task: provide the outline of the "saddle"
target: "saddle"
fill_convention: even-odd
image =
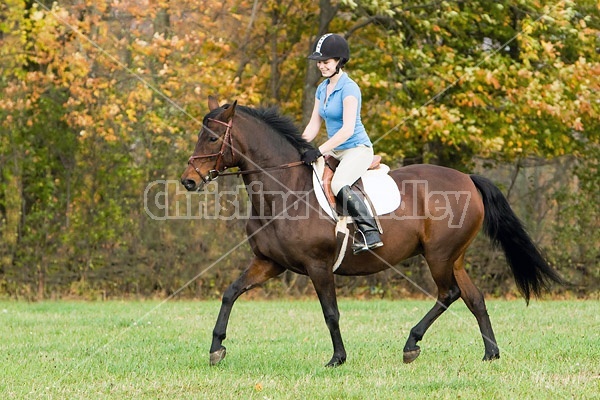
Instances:
[[[336,200],[331,189],[331,181],[339,162],[334,157],[326,155],[313,164],[314,171],[313,178],[313,188],[323,188],[314,192],[322,211],[336,222],[335,234],[338,245],[337,258],[333,266],[333,272],[340,266],[345,254],[350,234],[348,225],[353,223],[352,219],[336,204]],[[352,187],[358,195],[364,198],[367,207],[374,217],[384,214],[391,213],[401,205],[401,195],[397,184],[389,174],[390,168],[386,165],[381,163],[381,156],[375,155],[369,168],[362,177],[355,182]]]
[[[336,159],[330,155],[324,155],[325,162],[325,166],[322,178],[322,182],[325,193],[327,200],[334,210],[337,206],[335,197],[331,188],[331,181],[340,161]],[[368,170],[374,170],[379,168],[381,164],[382,157],[378,155],[374,155],[371,163]],[[364,189],[362,183],[362,177],[352,186],[357,188],[360,192],[364,194]]]

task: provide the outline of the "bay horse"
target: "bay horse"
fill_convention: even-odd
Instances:
[[[326,366],[342,365],[347,357],[340,329],[334,275],[354,276],[372,274],[389,268],[410,257],[422,255],[425,259],[437,288],[437,302],[411,330],[403,350],[403,362],[413,362],[420,354],[419,342],[433,322],[460,296],[477,320],[485,349],[483,360],[498,359],[500,354],[482,293],[472,282],[464,267],[465,252],[482,227],[493,244],[501,246],[519,289],[528,304],[531,295],[539,296],[552,282],[563,283],[562,279],[542,256],[500,190],[488,179],[435,165],[410,165],[393,170],[389,173],[402,191],[402,205],[393,213],[380,216],[384,246],[355,256],[349,248],[338,270],[332,270],[338,247],[334,231],[335,223],[321,212],[314,193],[311,168],[300,161],[301,153],[310,148],[291,119],[281,115],[273,108],[250,108],[233,103],[220,106],[215,98],[208,97],[209,112],[204,118],[195,148],[180,181],[188,191],[201,190],[205,184],[221,175],[230,174],[242,175],[247,189],[252,210],[246,226],[248,240],[254,255],[246,269],[224,292],[210,347],[210,364],[215,365],[224,359],[226,352],[223,344],[232,307],[241,294],[288,270],[308,276],[314,285],[333,344],[333,356]],[[410,190],[406,189],[406,182],[421,182]],[[225,172],[230,167],[239,167],[237,172]]]

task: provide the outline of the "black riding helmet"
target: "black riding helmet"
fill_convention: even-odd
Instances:
[[[339,67],[343,66],[350,60],[350,50],[347,41],[340,35],[328,33],[320,37],[315,43],[312,48],[312,53],[308,57],[308,59],[319,61],[323,61],[336,58],[340,59]]]

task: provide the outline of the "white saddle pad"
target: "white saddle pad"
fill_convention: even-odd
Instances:
[[[376,215],[380,215],[390,213],[394,211],[400,206],[401,200],[400,192],[395,182],[388,174],[390,168],[384,164],[380,164],[380,168],[373,170],[369,170],[362,176],[363,186],[375,210],[369,210]],[[313,165],[317,174],[313,173],[313,186],[315,189],[315,194],[320,206],[332,219],[336,219],[334,212],[328,202],[321,184],[325,163],[324,158],[320,157]],[[367,201],[368,209],[370,206]]]

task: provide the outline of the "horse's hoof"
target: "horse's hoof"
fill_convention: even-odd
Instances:
[[[500,357],[499,353],[494,353],[490,355],[485,355],[482,361],[492,361],[500,358]]]
[[[340,366],[345,363],[345,358],[343,358],[333,357],[325,366],[325,367],[330,368],[334,368]]]
[[[404,351],[403,356],[403,362],[407,364],[413,362],[420,354],[421,350],[417,346],[417,349],[408,351]]]
[[[220,349],[212,353],[210,353],[210,365],[213,366],[217,365],[219,363],[225,358],[226,354],[226,349],[225,347],[221,347]]]

